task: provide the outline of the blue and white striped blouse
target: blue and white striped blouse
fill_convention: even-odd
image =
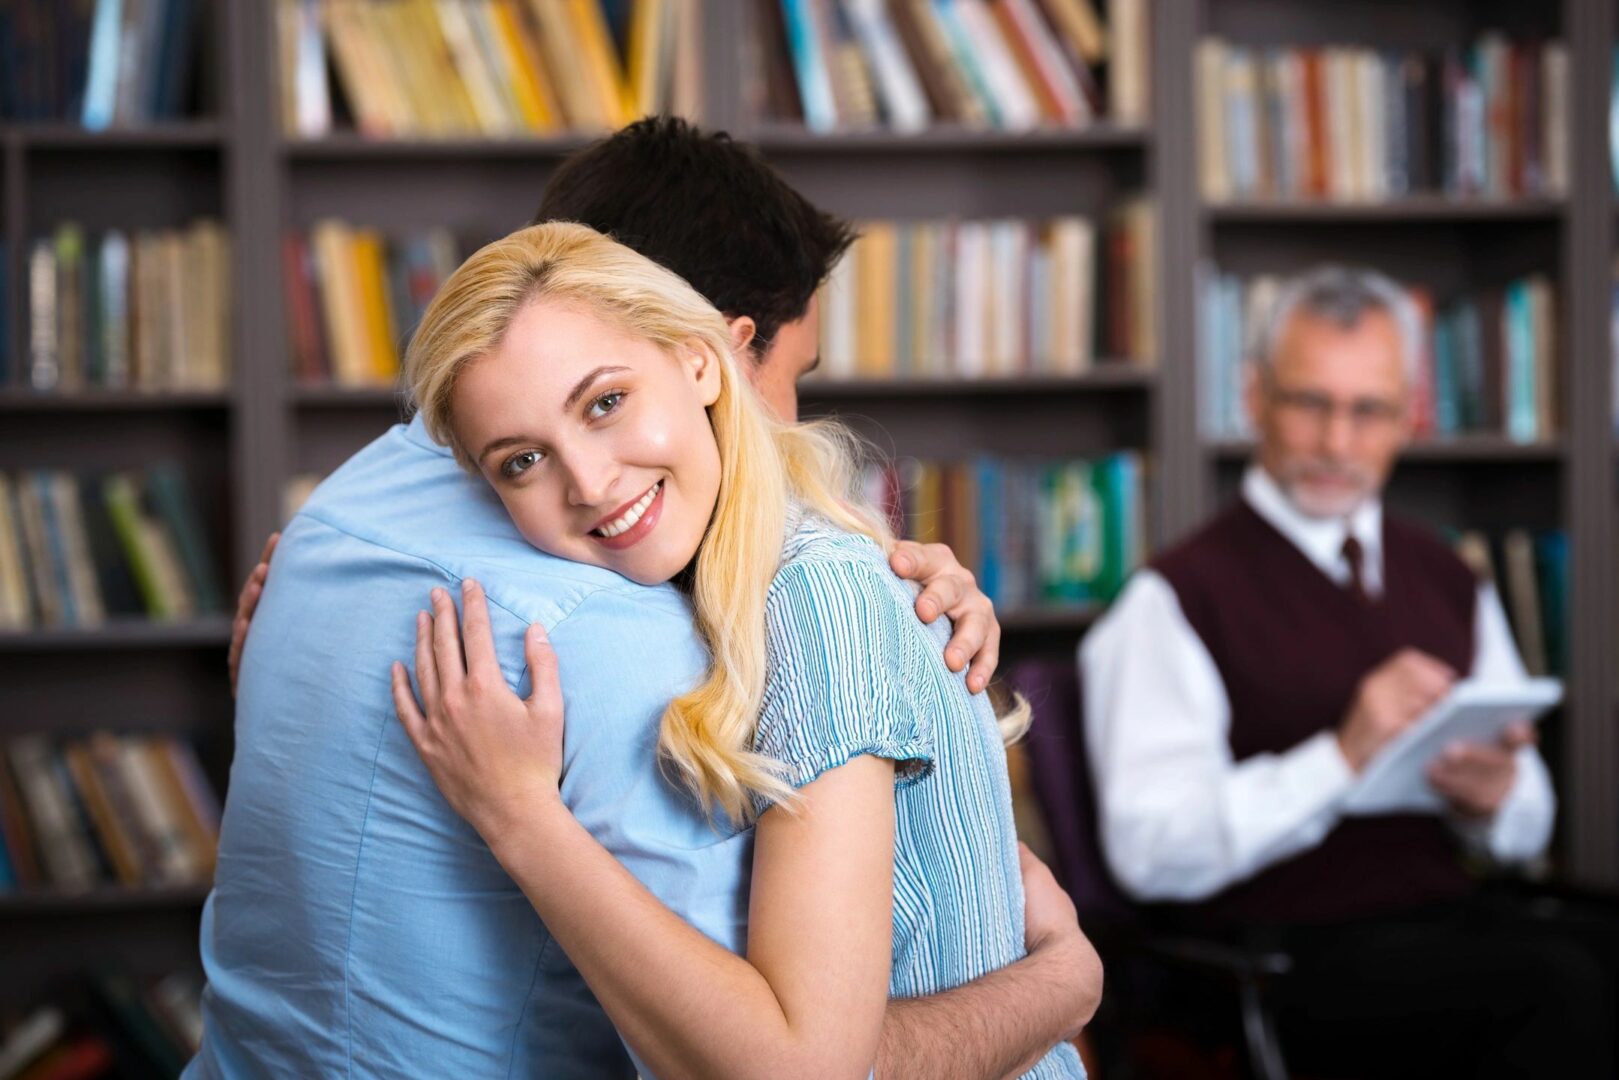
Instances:
[[[967,692],[964,675],[950,672],[941,655],[950,633],[946,618],[927,626],[914,617],[912,588],[893,574],[876,543],[840,530],[820,517],[794,515],[781,565],[766,598],[768,671],[755,748],[781,762],[795,788],[864,753],[901,762],[897,775],[891,998],[924,997],[971,981],[1024,957],[1024,902],[1004,750],[987,695]],[[1084,1069],[1073,1047],[1062,1043],[1043,1058],[1027,1076],[1083,1078]]]

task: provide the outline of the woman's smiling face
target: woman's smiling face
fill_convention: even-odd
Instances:
[[[719,397],[720,360],[697,346],[671,354],[651,342],[630,335],[584,307],[542,299],[523,306],[497,348],[470,363],[455,381],[450,410],[454,435],[498,494],[522,535],[536,547],[560,558],[605,567],[643,585],[670,580],[696,556],[717,500],[721,474],[719,450],[705,409]]]

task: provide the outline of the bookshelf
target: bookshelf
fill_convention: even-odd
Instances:
[[[1613,720],[1619,704],[1612,554],[1619,527],[1607,360],[1611,267],[1619,233],[1605,146],[1614,10],[1579,0],[1533,5],[1464,0],[1160,0],[1153,4],[1151,121],[1020,133],[941,127],[910,135],[864,131],[820,135],[753,115],[742,91],[752,5],[714,1],[704,7],[706,126],[747,139],[817,204],[858,219],[1103,217],[1124,198],[1144,193],[1157,213],[1156,352],[1150,367],[1099,361],[1082,377],[812,381],[802,387],[804,415],[840,414],[882,445],[915,457],[959,457],[966,451],[1087,458],[1126,448],[1147,453],[1152,548],[1184,536],[1234,491],[1248,445],[1200,436],[1196,267],[1204,259],[1241,274],[1291,270],[1325,259],[1365,262],[1445,290],[1539,268],[1557,280],[1563,402],[1556,436],[1527,445],[1482,435],[1412,447],[1389,494],[1393,505],[1445,526],[1564,528],[1571,540],[1569,703],[1547,748],[1564,803],[1556,872],[1577,881],[1619,883],[1619,757]],[[274,6],[209,0],[195,120],[95,135],[69,125],[0,125],[0,237],[6,241],[11,356],[26,355],[25,244],[68,216],[93,229],[172,224],[209,212],[230,229],[236,290],[233,380],[226,392],[100,392],[64,398],[0,387],[0,469],[91,466],[114,444],[120,457],[174,456],[193,477],[231,593],[282,516],[283,489],[295,475],[324,474],[403,415],[395,391],[296,384],[282,305],[281,235],[329,215],[393,231],[447,224],[464,243],[491,239],[527,222],[555,165],[591,138],[567,133],[534,137],[371,140],[348,134],[286,138],[277,119]],[[1451,200],[1423,194],[1380,203],[1210,203],[1199,191],[1194,51],[1206,32],[1257,45],[1352,43],[1433,49],[1467,42],[1484,26],[1563,38],[1571,52],[1569,192],[1560,198]],[[80,731],[111,702],[159,731],[192,737],[221,792],[231,743],[224,620],[0,634],[0,734]],[[194,956],[198,889],[94,892],[71,898],[0,897],[0,935],[19,942],[0,1004],[31,996],[42,982],[108,953],[155,974]],[[1034,652],[1068,655],[1098,609],[1070,604],[1005,612],[1006,658]]]

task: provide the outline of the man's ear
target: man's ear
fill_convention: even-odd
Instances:
[[[730,331],[733,353],[738,356],[743,356],[757,334],[757,326],[753,319],[747,316],[739,316],[728,321],[728,327]]]
[[[721,360],[708,346],[700,342],[693,342],[684,350],[683,361],[692,375],[703,407],[712,406],[718,398],[722,382]]]

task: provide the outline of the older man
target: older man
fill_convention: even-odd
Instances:
[[[1437,537],[1384,513],[1379,495],[1412,428],[1412,387],[1419,329],[1408,299],[1395,284],[1371,272],[1324,267],[1286,285],[1256,343],[1246,399],[1260,442],[1237,503],[1140,573],[1081,648],[1087,736],[1106,855],[1121,885],[1141,900],[1178,902],[1180,920],[1207,928],[1268,927],[1296,956],[1284,1003],[1283,1034],[1290,1055],[1313,1072],[1390,1075],[1607,1076],[1594,1005],[1601,979],[1586,959],[1556,940],[1534,940],[1519,919],[1480,915],[1466,854],[1515,863],[1541,854],[1550,836],[1556,802],[1531,729],[1513,728],[1495,745],[1453,745],[1430,768],[1429,781],[1449,802],[1447,814],[1347,817],[1343,799],[1370,758],[1466,676],[1499,682],[1525,679],[1499,599]]]

